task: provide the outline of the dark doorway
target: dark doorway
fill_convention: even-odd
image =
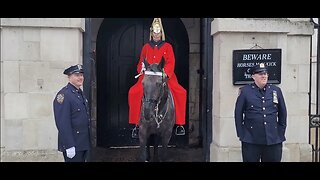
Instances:
[[[133,125],[128,125],[128,92],[130,87],[138,80],[133,77],[137,74],[136,69],[142,46],[149,40],[149,29],[153,18],[108,18],[103,21],[100,27],[97,38],[97,58],[96,62],[97,82],[97,146],[106,147],[134,146],[138,145],[138,139],[131,139],[131,132]],[[180,19],[172,18],[163,18],[162,21],[166,35],[166,40],[171,43],[174,49],[176,60],[175,72],[180,83],[188,92],[189,82],[189,44],[188,35],[183,23]],[[184,136],[173,136],[171,144],[188,145],[188,133]],[[186,129],[188,129],[188,107],[187,105],[186,120]]]

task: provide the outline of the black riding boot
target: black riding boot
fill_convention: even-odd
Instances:
[[[176,127],[176,130],[175,134],[178,135],[185,135],[185,130],[183,126],[180,125]]]
[[[132,138],[138,138],[139,136],[139,126],[137,125],[133,128],[132,133]]]

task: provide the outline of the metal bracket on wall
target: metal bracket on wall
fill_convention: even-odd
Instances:
[[[263,48],[256,43],[255,44],[255,45],[249,49],[265,49]]]
[[[309,127],[312,128],[320,127],[320,115],[316,114],[318,115],[310,115],[309,123]]]

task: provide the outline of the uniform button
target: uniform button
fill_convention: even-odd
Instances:
[[[253,107],[253,105],[250,106]]]
[[[80,96],[77,97],[80,98]]]
[[[79,134],[79,131],[76,131],[77,134]]]
[[[80,111],[80,109],[77,110]]]
[[[250,128],[252,129],[254,127],[251,126]]]
[[[154,58],[156,57],[155,55]]]
[[[264,97],[261,98],[264,99]]]
[[[265,113],[263,116],[266,117]]]
[[[261,101],[264,103],[265,103],[265,100]]]
[[[264,122],[265,125],[268,123]]]
[[[261,108],[264,110],[265,110],[265,107]]]

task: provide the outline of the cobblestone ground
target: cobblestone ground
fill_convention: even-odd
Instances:
[[[138,148],[103,148],[97,147],[92,150],[92,152],[91,161],[96,162],[135,162],[138,155]],[[167,161],[170,162],[204,162],[202,152],[202,148],[183,148],[171,147],[169,148],[168,149],[168,157]]]

